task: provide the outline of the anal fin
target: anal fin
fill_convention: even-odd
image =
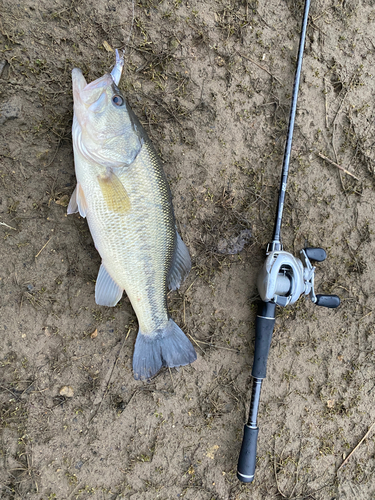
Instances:
[[[176,230],[176,238],[177,238],[175,251],[173,256],[171,268],[168,276],[167,283],[170,290],[175,290],[179,288],[181,284],[184,280],[189,272],[191,268],[191,260],[188,249],[182,240],[178,232]]]

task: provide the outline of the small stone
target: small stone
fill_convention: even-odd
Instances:
[[[50,337],[51,337],[51,331],[49,327],[45,327],[43,328],[45,336]]]
[[[14,119],[19,118],[22,110],[21,102],[23,102],[19,96],[15,96],[11,98],[10,97],[9,101],[3,102],[0,106],[0,125],[3,125],[6,121]]]
[[[222,57],[218,56],[215,59],[215,63],[220,67],[224,66],[225,65],[225,61]]]
[[[329,399],[331,400],[328,400],[326,404],[327,404],[327,407],[331,409],[332,408],[335,406],[335,400],[333,399]]]
[[[70,386],[64,386],[60,389],[59,393],[60,395],[68,398],[72,398],[74,394],[74,391],[72,387]]]

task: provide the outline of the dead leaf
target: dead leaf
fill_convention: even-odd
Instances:
[[[97,337],[98,335],[98,331],[96,328],[95,331],[91,334],[91,338],[93,339]]]
[[[113,49],[112,48],[107,41],[103,41],[103,45],[104,47],[107,51],[108,52],[113,52]]]
[[[61,205],[59,206],[67,207],[69,203],[69,196],[67,195],[65,195],[55,201],[56,204]]]

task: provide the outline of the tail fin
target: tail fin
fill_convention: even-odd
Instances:
[[[182,331],[172,319],[169,320],[165,328],[157,331],[150,335],[145,335],[139,330],[135,345],[133,359],[133,366],[134,378],[144,380],[153,377],[163,366],[172,367],[177,367],[189,364],[196,360],[197,356],[191,343]]]

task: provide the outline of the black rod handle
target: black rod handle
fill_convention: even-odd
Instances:
[[[254,478],[256,463],[257,440],[259,428],[258,427],[252,428],[247,423],[244,427],[244,432],[243,439],[238,462],[237,473],[237,477],[241,482],[248,483],[252,482]]]
[[[252,377],[259,379],[263,379],[266,377],[267,363],[271,341],[275,323],[276,309],[276,304],[272,302],[265,302],[261,301],[258,307],[258,310],[255,327],[256,333],[255,340],[254,359],[252,371]]]
[[[257,440],[259,429],[257,425],[257,419],[262,381],[266,376],[267,361],[275,323],[276,309],[276,304],[271,302],[265,302],[261,301],[258,306],[258,309],[255,328],[256,329],[254,357],[252,373],[253,379],[252,392],[248,422],[244,427],[244,434],[238,462],[237,473],[237,477],[241,482],[248,483],[252,482],[254,478],[256,462]]]

